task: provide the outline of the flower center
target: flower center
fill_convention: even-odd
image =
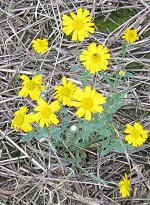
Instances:
[[[101,61],[101,55],[97,53],[95,53],[91,55],[91,58],[92,62],[97,63]]]
[[[34,90],[36,86],[36,83],[33,81],[29,81],[29,83],[28,81],[26,85],[27,89],[32,90]]]
[[[43,118],[47,119],[51,116],[52,112],[50,108],[48,107],[46,107],[42,109],[41,114]]]
[[[44,46],[43,41],[39,41],[41,42],[38,42],[38,46],[42,48]]]
[[[130,31],[128,34],[128,38],[130,39],[134,39],[135,37],[134,32]]]
[[[81,103],[81,105],[84,109],[89,110],[91,109],[93,105],[93,100],[92,102],[91,98],[87,97],[83,99]]]
[[[132,136],[136,139],[140,137],[141,136],[138,130],[133,130],[132,132]]]
[[[14,124],[16,124],[18,126],[22,125],[24,121],[24,116],[20,114],[19,114],[15,116],[14,119]]]
[[[61,90],[61,94],[64,96],[68,96],[67,97],[70,95],[71,89],[67,87],[63,87]]]
[[[83,20],[79,19],[77,19],[73,21],[73,24],[72,24],[75,30],[79,30],[83,29],[84,25],[84,24]]]

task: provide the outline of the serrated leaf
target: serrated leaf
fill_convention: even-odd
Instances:
[[[58,113],[61,114],[65,114],[66,116],[67,112],[67,109],[65,107],[61,107],[61,108]]]
[[[53,127],[51,130],[51,134],[54,136],[55,140],[59,140],[63,130],[60,129],[62,128],[57,127]]]
[[[122,101],[117,104],[110,106],[108,110],[107,108],[107,112],[110,114],[113,114],[114,113],[120,108],[123,106],[123,102]]]
[[[67,129],[67,127],[70,123],[72,118],[71,116],[65,116],[62,120],[61,125],[63,130]]]
[[[79,77],[79,78],[83,85],[83,87],[86,87],[88,84],[88,79],[87,81],[88,78],[91,74],[88,72],[84,72],[82,76]]]
[[[124,148],[121,144],[119,140],[117,140],[113,143],[114,151],[121,153],[125,153],[125,149]]]
[[[43,131],[44,132],[39,133],[34,137],[39,140],[43,138],[46,138],[50,135],[48,133]]]
[[[99,133],[102,135],[109,136],[110,136],[110,132],[106,129],[101,129]]]
[[[102,149],[101,155],[102,157],[107,155],[108,154],[113,150],[113,146],[111,144],[109,145],[103,150]]]
[[[107,99],[107,103],[103,106],[107,113],[112,114],[116,112],[123,104],[123,100],[127,93],[127,91],[121,91],[123,92],[111,94]]]

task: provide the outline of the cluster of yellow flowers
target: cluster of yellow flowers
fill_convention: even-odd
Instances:
[[[38,113],[34,114],[26,114],[28,110],[25,106],[21,107],[15,114],[12,124],[17,130],[21,129],[26,132],[32,131],[32,126],[28,123],[35,122],[40,122],[41,127],[47,126],[50,124],[58,124],[59,120],[54,113],[58,111],[60,108],[59,102],[62,102],[63,106],[72,106],[77,107],[76,115],[80,118],[84,116],[86,120],[91,120],[91,113],[103,112],[102,104],[106,103],[106,98],[102,94],[98,93],[90,86],[86,86],[84,90],[77,88],[73,82],[69,80],[68,83],[65,75],[62,79],[62,86],[55,86],[54,91],[55,89],[54,98],[58,101],[55,101],[50,104],[46,103],[43,99],[40,98],[41,91],[46,88],[42,80],[42,75],[36,75],[30,80],[25,74],[20,77],[23,81],[22,86],[23,86],[18,95],[24,97],[30,96],[32,100],[36,100],[38,105],[34,110]],[[62,20],[63,30],[66,35],[70,35],[72,32],[72,40],[78,41],[82,41],[89,36],[89,33],[94,33],[94,23],[91,23],[92,18],[89,14],[89,10],[85,9],[83,12],[82,8],[77,9],[77,14],[70,12],[70,17],[65,14],[62,16]],[[102,70],[107,70],[110,57],[109,50],[101,44],[91,43],[82,53],[80,56],[80,60],[85,67],[89,72],[94,74]],[[148,136],[147,131],[143,129],[142,125],[136,121],[133,127],[130,123],[127,127],[124,132],[127,134],[125,138],[126,141],[134,146],[141,146],[146,140]],[[32,41],[32,45],[34,49],[37,53],[45,53],[48,49],[48,39],[37,39]],[[132,43],[139,39],[139,38],[135,29],[127,28],[122,37],[125,38],[128,43]],[[124,76],[124,72],[120,71],[120,75]]]
[[[95,113],[99,112],[100,113],[104,110],[102,104],[106,103],[106,98],[101,94],[97,92],[89,86],[86,86],[84,90],[77,88],[75,84],[70,80],[67,82],[65,75],[62,79],[62,85],[58,86],[55,86],[54,98],[58,100],[56,100],[50,104],[46,103],[41,97],[40,99],[40,94],[41,90],[45,89],[42,79],[42,75],[38,75],[34,76],[31,80],[25,75],[21,75],[20,77],[23,81],[23,86],[18,95],[24,97],[30,96],[31,100],[36,100],[38,105],[33,109],[38,113],[32,114],[26,114],[28,110],[25,106],[21,107],[16,113],[15,111],[15,116],[12,121],[12,125],[16,128],[17,131],[21,129],[25,132],[29,132],[33,129],[30,123],[35,122],[39,122],[42,129],[46,124],[47,128],[50,124],[58,124],[59,120],[55,114],[61,107],[59,103],[61,102],[65,106],[73,106],[78,108],[76,115],[81,118],[85,115],[85,120],[91,120],[91,113]]]
[[[75,114],[80,118],[85,117],[85,120],[91,120],[92,113],[100,113],[104,111],[102,105],[106,103],[106,97],[105,97],[90,86],[86,86],[85,89],[78,88],[70,79],[68,82],[65,76],[62,77],[62,85],[55,86],[54,90],[54,101],[49,104],[43,99],[41,97],[41,91],[47,87],[43,84],[42,75],[36,75],[31,79],[25,75],[21,75],[21,79],[23,80],[22,87],[18,94],[19,96],[26,97],[30,96],[31,99],[36,101],[37,105],[34,109],[34,113],[27,114],[28,110],[27,106],[22,106],[19,110],[15,112],[15,115],[12,121],[12,125],[17,131],[22,130],[25,132],[30,132],[33,128],[31,123],[38,122],[41,127],[48,126],[52,124],[56,125],[60,122],[55,112],[60,111],[61,105],[66,106],[77,107]],[[94,27],[94,23],[91,22],[92,18],[89,14],[89,10],[80,8],[77,11],[77,15],[70,11],[70,16],[64,14],[62,17],[62,29],[65,34],[68,35],[72,34],[72,40],[78,41],[82,41],[89,36],[89,33],[94,33],[95,29]],[[109,49],[100,44],[92,43],[82,52],[80,56],[80,60],[85,68],[91,73],[94,74],[100,71],[107,71],[110,57]],[[145,142],[148,137],[148,134],[146,130],[144,130],[141,124],[135,121],[134,125],[128,124],[124,132],[126,133],[125,140],[130,144],[136,147],[141,145]],[[37,53],[43,53],[47,52],[48,48],[48,39],[37,39],[32,41],[32,46]],[[126,174],[125,175],[119,184],[122,197],[130,196],[130,182]],[[127,43],[132,43],[139,39],[139,38],[135,29],[127,28],[122,37],[126,39]],[[126,74],[120,70],[120,75],[124,76]]]

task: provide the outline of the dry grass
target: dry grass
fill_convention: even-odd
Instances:
[[[149,52],[150,38],[147,34],[150,27],[148,19],[150,9],[148,0],[119,1],[95,0],[81,1],[53,0],[0,0],[0,205],[51,205],[55,204],[60,205],[126,205],[130,204],[137,205],[150,205],[150,144],[148,142],[143,146],[128,153],[128,156],[116,153],[112,153],[105,157],[101,158],[98,153],[91,152],[87,153],[87,158],[83,159],[81,166],[85,168],[90,172],[107,181],[119,181],[123,172],[130,166],[130,176],[132,179],[132,195],[130,199],[123,199],[120,197],[118,187],[114,185],[108,186],[96,182],[89,176],[83,172],[77,167],[72,167],[71,164],[60,156],[59,150],[56,152],[50,149],[51,144],[49,139],[44,139],[39,141],[35,140],[25,143],[19,143],[20,137],[24,134],[16,132],[9,127],[14,113],[21,104],[36,106],[32,101],[20,98],[17,94],[20,88],[20,82],[18,77],[20,73],[31,75],[34,73],[33,67],[35,62],[35,54],[31,47],[31,39],[38,37],[44,37],[48,38],[50,47],[47,55],[40,58],[40,64],[37,64],[35,70],[41,70],[43,74],[49,97],[56,82],[58,84],[63,74],[70,78],[77,80],[81,73],[68,71],[70,67],[77,63],[76,54],[76,43],[69,40],[64,36],[61,30],[61,15],[69,11],[73,11],[77,8],[81,7],[90,9],[94,19],[103,13],[108,19],[111,12],[119,8],[137,9],[137,14],[108,35],[97,30],[96,34],[85,40],[80,49],[88,45],[89,42],[94,41],[104,43],[110,48],[112,58],[110,66],[110,72],[115,71],[116,60],[121,59],[121,41],[120,37],[127,26],[136,26],[140,36],[140,40],[131,47],[123,60],[125,67],[132,62],[138,62],[142,67],[136,67],[132,66],[128,68],[135,75],[121,84],[120,89],[126,88],[127,84],[131,91],[130,98],[126,101],[126,105],[113,116],[124,126],[127,122],[132,122],[136,120],[140,121],[148,131],[150,128],[150,83]],[[108,85],[102,84],[103,87],[108,94]]]

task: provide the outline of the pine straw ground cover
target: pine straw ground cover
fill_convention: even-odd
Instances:
[[[149,139],[141,146],[135,148],[121,153],[119,149],[115,151],[110,149],[110,152],[101,154],[100,143],[93,143],[91,136],[88,136],[88,125],[86,126],[83,138],[91,143],[84,147],[80,144],[76,144],[71,138],[69,143],[65,137],[73,137],[67,133],[74,132],[75,127],[69,128],[73,125],[77,125],[78,119],[69,109],[68,113],[63,110],[61,122],[65,126],[66,132],[66,136],[60,135],[61,130],[56,128],[57,133],[53,133],[37,129],[37,132],[27,135],[23,132],[17,132],[10,126],[15,112],[22,106],[26,106],[30,109],[36,107],[36,101],[18,96],[22,81],[19,75],[24,74],[30,77],[36,73],[42,74],[46,90],[42,93],[43,97],[49,101],[53,98],[53,92],[55,85],[61,85],[62,75],[73,81],[79,87],[83,84],[95,85],[95,89],[108,97],[112,90],[116,93],[128,89],[128,93],[123,95],[124,99],[112,115],[116,127],[114,136],[119,137],[120,130],[124,130],[127,123],[140,122],[145,129],[149,132],[150,128],[150,92],[149,45],[150,43],[149,32],[150,25],[148,20],[149,16],[149,0],[117,1],[96,0],[78,1],[28,0],[14,1],[0,0],[0,204],[17,205],[45,205],[61,204],[64,205],[111,205],[129,204],[150,205],[150,148]],[[77,8],[89,9],[94,20],[95,24],[96,32],[77,45],[70,37],[66,37],[62,31],[62,15],[66,14],[70,11],[75,12]],[[96,78],[85,71],[85,68],[81,68],[78,56],[92,42],[103,44],[110,50],[111,58],[108,70]],[[126,53],[123,57],[121,53],[123,39],[121,37],[127,27],[136,27],[140,39],[128,48]],[[49,48],[46,54],[36,55],[31,45],[32,40],[38,38],[48,38]],[[130,197],[122,198],[119,192],[119,188],[118,184],[126,172],[131,184]],[[119,85],[115,86],[114,74],[118,73],[117,61],[121,61],[119,69],[124,70],[129,74],[124,77],[119,78]],[[129,19],[125,16],[121,16],[121,9],[130,13]],[[113,11],[125,22],[114,20]],[[25,142],[19,141],[25,136],[29,139]],[[118,101],[123,100],[118,97]],[[81,125],[85,121],[81,120]],[[62,142],[59,142],[61,136]]]

